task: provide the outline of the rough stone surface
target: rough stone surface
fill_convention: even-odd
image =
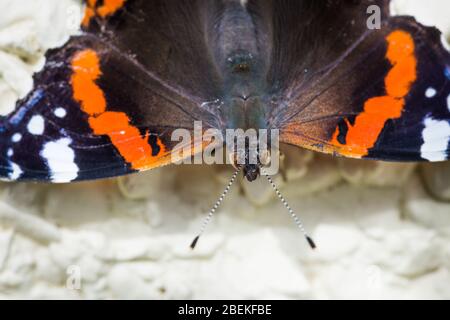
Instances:
[[[428,191],[435,197],[440,200],[450,202],[450,161],[446,162],[434,164],[425,164],[421,166],[421,174]]]

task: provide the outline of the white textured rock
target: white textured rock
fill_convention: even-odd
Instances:
[[[428,191],[437,199],[444,201],[450,202],[450,161],[434,164],[426,163],[421,166],[421,175]]]
[[[7,99],[6,101],[10,102],[13,96],[15,100],[18,98],[25,95],[29,91],[32,86],[32,79],[31,77],[33,69],[17,57],[11,54],[0,51],[0,78],[5,96],[0,99],[0,100]],[[3,101],[0,105],[2,106],[0,113],[4,115],[8,113],[14,109],[15,102],[10,105],[6,105]]]
[[[69,34],[77,32],[77,27],[82,18],[82,14],[79,0],[34,0],[30,1],[24,0],[2,0],[0,3],[0,11],[2,14],[2,18],[0,22],[0,48],[5,51],[12,52],[27,59],[40,57],[47,48],[60,45],[68,39]]]
[[[415,176],[408,184],[405,189],[404,204],[403,206],[404,214],[407,218],[427,227],[440,230],[446,230],[449,235],[450,233],[450,204],[445,202],[439,202],[430,197],[423,186],[419,178]]]
[[[0,269],[1,271],[4,267],[5,263],[8,258],[10,253],[12,240],[13,238],[14,232],[12,228],[8,228],[10,229],[0,230]]]
[[[422,0],[396,0],[392,2],[392,8],[395,13],[405,15],[410,15],[414,16],[422,23],[429,26],[437,26],[449,39],[450,31],[450,23],[448,17],[449,9],[449,2],[446,0],[434,0],[427,5],[426,6]]]
[[[284,194],[318,244],[316,252],[310,250],[281,203],[274,197],[269,185],[263,181],[258,185],[235,186],[215,216],[194,252],[189,249],[189,243],[196,234],[206,214],[223,189],[232,172],[224,168],[191,166],[165,168],[148,173],[122,178],[119,185],[117,180],[62,186],[45,186],[0,183],[0,298],[124,299],[255,298],[450,298],[450,204],[436,202],[428,196],[417,176],[405,181],[412,168],[395,165],[365,169],[366,163],[339,169],[338,161],[325,156],[290,150],[286,171],[287,181],[276,180]],[[0,0],[0,106],[3,113],[12,109],[15,99],[28,91],[31,85],[31,74],[42,62],[42,54],[48,48],[63,42],[72,31],[67,22],[78,20],[76,0]],[[450,31],[449,1],[396,0],[393,6],[399,12],[416,14],[430,24],[436,22],[444,30]],[[343,176],[357,185],[348,185],[341,180]]]
[[[417,166],[416,164],[411,164],[391,163],[372,161],[362,161],[351,159],[339,159],[339,170],[343,178],[348,182],[357,185],[363,185],[379,187],[383,187],[402,186],[409,178]]]
[[[252,182],[249,182],[245,179],[241,181],[241,187],[246,197],[250,202],[256,206],[263,206],[272,201],[277,196],[274,192],[273,188],[266,178],[262,178]],[[282,188],[286,183],[282,176],[279,175],[272,178],[278,188]]]
[[[0,202],[0,221],[2,225],[12,227],[18,231],[23,233],[39,241],[48,242],[58,241],[60,238],[60,232],[57,227],[37,216],[16,209],[4,202]]]

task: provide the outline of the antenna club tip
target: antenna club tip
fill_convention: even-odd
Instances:
[[[306,239],[312,250],[313,248],[313,250],[316,249],[316,245],[312,238],[308,236],[306,236]]]
[[[197,236],[192,242],[190,246],[191,249],[194,250],[199,240],[200,236]]]

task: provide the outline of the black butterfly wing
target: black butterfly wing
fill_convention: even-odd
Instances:
[[[160,166],[171,162],[174,149],[178,142],[171,141],[171,133],[176,129],[183,128],[191,131],[195,120],[203,120],[203,128],[214,127],[216,119],[200,105],[214,96],[216,82],[220,81],[209,58],[203,25],[207,16],[203,10],[203,1],[145,1],[141,0],[115,1],[87,1],[86,13],[81,34],[70,39],[63,47],[47,52],[47,61],[43,71],[35,76],[33,89],[26,98],[18,102],[15,111],[3,118],[0,127],[0,176],[5,179],[65,182],[110,177]]]
[[[286,39],[287,30],[280,24],[275,34],[279,34],[278,45],[274,50],[279,57],[274,60],[272,79],[275,103],[269,118],[272,127],[280,129],[281,141],[315,150],[349,157],[396,161],[442,161],[449,158],[450,129],[450,109],[449,105],[450,83],[450,56],[441,43],[440,33],[434,28],[424,27],[411,18],[403,17],[390,17],[387,9],[388,1],[343,1],[336,3],[347,18],[339,24],[339,15],[333,16],[331,11],[317,15],[325,20],[311,18],[309,24],[299,28]],[[381,29],[367,29],[367,7],[377,3],[381,14]],[[293,16],[301,17],[300,4],[293,4],[290,11]],[[278,20],[293,21],[284,16],[280,10]]]

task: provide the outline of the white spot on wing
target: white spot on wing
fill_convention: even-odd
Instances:
[[[77,178],[79,169],[75,162],[75,154],[73,150],[70,146],[72,140],[69,138],[63,138],[58,140],[49,142],[45,144],[41,152],[41,156],[45,159],[50,170],[51,177],[52,181],[58,183],[62,183],[69,182]]]
[[[11,140],[12,138],[12,142],[16,143],[21,141],[22,137],[23,136],[19,133],[15,133],[12,137]]]
[[[56,108],[54,111],[55,116],[60,118],[64,118],[67,114],[66,110],[64,108],[58,107],[60,108]]]
[[[7,154],[8,157],[12,157],[14,154],[14,153],[13,149],[9,148],[11,149],[8,149]]]
[[[12,180],[18,180],[22,174],[23,172],[21,168],[15,163],[12,162],[10,163],[12,171],[11,172],[9,175],[9,178]]]
[[[450,113],[450,93],[447,98],[447,106]]]
[[[426,97],[428,98],[432,98],[436,96],[437,92],[434,88],[431,87],[427,89],[425,93]]]
[[[450,44],[447,40],[447,38],[445,34],[443,32],[441,35],[441,41],[443,45],[444,48],[448,51],[450,51]]]
[[[422,133],[422,135],[424,142],[421,148],[421,157],[427,160],[432,161],[443,161],[447,160],[447,150],[450,140],[450,122],[443,120],[437,120],[427,117],[424,122],[425,128]]]
[[[28,132],[34,135],[42,135],[44,132],[45,126],[44,119],[43,117],[39,115],[34,115],[30,120],[27,126]]]

